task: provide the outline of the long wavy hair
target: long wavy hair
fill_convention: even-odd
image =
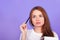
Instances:
[[[32,13],[34,10],[38,10],[42,12],[44,19],[44,24],[42,28],[42,33],[43,33],[42,37],[46,36],[53,37],[54,37],[54,35],[51,29],[50,24],[47,13],[45,12],[47,11],[43,10],[45,9],[40,6],[37,6],[33,8],[32,9],[30,13],[30,21],[29,21],[31,25],[33,25],[34,26],[32,22]]]

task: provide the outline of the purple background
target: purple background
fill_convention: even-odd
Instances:
[[[42,6],[46,11],[48,15],[50,20],[51,26],[54,32],[55,31],[58,35],[60,39],[60,0],[0,0],[0,40],[19,40],[20,33],[21,33],[19,29],[19,25],[20,25],[24,22],[26,21],[29,16],[30,10],[35,6]],[[29,21],[27,25],[30,30],[31,28],[30,24],[29,26]]]

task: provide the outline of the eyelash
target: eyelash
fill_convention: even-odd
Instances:
[[[35,16],[34,14],[33,18],[37,17]]]
[[[39,17],[44,17],[41,15],[39,15]]]
[[[39,17],[44,17],[41,15],[39,15]],[[33,18],[37,17],[35,16],[34,14]]]

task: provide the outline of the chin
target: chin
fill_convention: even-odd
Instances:
[[[34,26],[40,27],[43,25],[36,25]]]

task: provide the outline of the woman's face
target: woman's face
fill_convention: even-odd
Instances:
[[[38,10],[34,10],[32,13],[32,22],[35,27],[39,27],[43,26],[44,22],[44,18],[42,12]]]

